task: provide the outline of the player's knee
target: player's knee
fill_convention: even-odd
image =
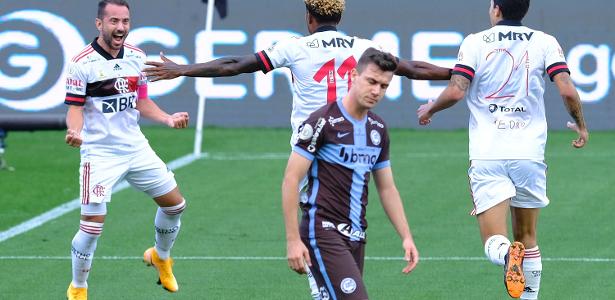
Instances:
[[[163,207],[161,205],[160,209],[167,215],[179,215],[184,211],[186,207],[186,203],[185,199],[182,198],[182,199],[179,204],[171,206]]]
[[[513,233],[515,240],[522,242],[526,248],[530,248],[535,246],[536,244],[536,232],[535,228],[529,227],[519,227],[521,228],[516,228]]]

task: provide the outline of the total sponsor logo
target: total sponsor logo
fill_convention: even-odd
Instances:
[[[517,112],[523,113],[527,112],[526,108],[522,106],[511,107],[503,106],[499,106],[496,104],[490,104],[489,106],[489,110],[491,113],[495,113],[497,111],[505,113],[519,113]]]

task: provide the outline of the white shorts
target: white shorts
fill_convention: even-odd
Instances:
[[[550,204],[546,194],[546,176],[547,166],[543,161],[533,160],[472,160],[468,173],[476,214],[479,214],[510,198],[510,206],[522,208],[541,208]]]
[[[115,157],[95,158],[91,158],[81,161],[80,172],[80,196],[82,205],[86,205],[90,203],[101,203],[110,201],[113,188],[117,183],[125,179],[130,184],[137,189],[146,193],[153,198],[167,194],[177,186],[173,172],[168,169],[165,164],[150,147],[148,147],[132,155]]]

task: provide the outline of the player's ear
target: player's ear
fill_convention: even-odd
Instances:
[[[358,68],[354,68],[351,70],[351,74],[350,74],[352,82],[356,82],[356,81],[359,76],[360,75],[358,70],[356,69]]]
[[[102,31],[102,20],[98,18],[95,19],[95,24],[96,28],[100,31]]]

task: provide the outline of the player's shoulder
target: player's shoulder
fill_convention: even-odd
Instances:
[[[146,56],[145,52],[141,49],[131,44],[125,43],[124,44],[124,58],[129,58],[140,60],[145,60]]]
[[[369,111],[367,117],[367,121],[370,126],[373,126],[384,130],[387,129],[387,126],[385,121],[380,116],[375,113],[371,111]]]
[[[325,105],[321,107],[312,113],[313,116],[321,117],[325,117],[335,113],[339,110],[336,102],[332,102]]]
[[[86,46],[82,50],[72,57],[71,62],[71,63],[76,64],[82,64],[86,61],[93,56],[95,56],[97,53],[91,43]]]

